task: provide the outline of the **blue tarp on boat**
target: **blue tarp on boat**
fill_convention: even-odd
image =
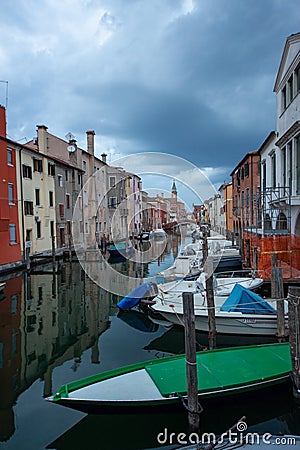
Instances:
[[[236,283],[231,293],[227,299],[222,306],[220,311],[235,312],[239,312],[247,314],[272,314],[277,313],[275,309],[261,297],[257,294],[248,289]]]
[[[143,283],[128,293],[117,305],[120,309],[130,309],[138,304],[141,299],[146,295],[146,293],[152,289],[152,284],[150,283]]]

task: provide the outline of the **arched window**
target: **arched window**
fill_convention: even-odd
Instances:
[[[279,230],[287,230],[288,226],[287,225],[287,219],[284,213],[282,211],[278,216],[276,224],[276,229]]]

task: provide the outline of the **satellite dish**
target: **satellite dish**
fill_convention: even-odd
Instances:
[[[71,153],[72,153],[76,151],[76,147],[73,145],[69,145],[67,148],[67,150]]]

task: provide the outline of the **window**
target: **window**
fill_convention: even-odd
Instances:
[[[53,237],[54,237],[54,221],[50,221],[50,236]]]
[[[11,149],[7,149],[7,157],[8,165],[11,165],[12,167],[13,163],[13,153]]]
[[[276,186],[276,155],[274,152],[271,158],[271,163],[272,183],[272,187],[275,188]]]
[[[68,181],[69,179],[69,171],[67,170],[65,170],[65,180]]]
[[[115,186],[116,182],[116,178],[114,176],[110,176],[112,177],[109,177],[109,187],[111,188]]]
[[[35,198],[36,206],[39,206],[40,204],[40,189],[37,189],[36,187],[35,192]]]
[[[114,208],[118,207],[117,206],[117,197],[109,197],[109,207]]]
[[[37,221],[36,224],[36,230],[37,238],[41,238],[41,221]]]
[[[70,209],[70,194],[66,194],[66,208],[69,209]]]
[[[296,139],[296,148],[297,160],[296,158],[297,164],[296,162],[297,166],[297,195],[299,195],[300,193],[300,134]]]
[[[67,221],[67,233],[70,237],[71,233],[71,222],[69,221]]]
[[[282,90],[282,110],[285,110],[287,105],[286,87],[286,85]]]
[[[82,163],[82,169],[85,173],[86,171],[87,166],[86,161],[83,160]]]
[[[9,230],[10,240],[10,244],[12,245],[17,243],[16,238],[16,225],[14,224],[9,224]]]
[[[59,214],[62,219],[64,216],[64,206],[63,204],[59,204]]]
[[[24,201],[24,214],[27,215],[33,215],[33,202],[31,201]]]
[[[8,183],[8,201],[10,205],[13,205],[14,204],[13,191],[13,185],[12,183]]]
[[[16,315],[18,310],[18,295],[15,294],[11,296],[11,313],[12,315]]]
[[[41,159],[33,158],[33,165],[34,171],[41,173],[43,172],[43,163]]]
[[[245,177],[248,177],[249,175],[249,163],[246,163],[244,167],[244,173]]]
[[[80,174],[78,174],[78,180],[77,180],[79,185],[83,184],[82,183],[82,175]]]
[[[63,179],[62,175],[58,175],[58,183],[59,187],[63,187]]]
[[[291,76],[288,81],[288,99],[290,103],[293,99],[293,76]]]
[[[29,166],[24,164],[23,163],[22,168],[23,177],[26,178],[32,179],[32,168]]]
[[[292,142],[289,142],[287,146],[287,158],[289,166],[288,169],[288,184],[290,191],[290,192],[292,196],[293,178],[293,157]]]
[[[286,187],[286,177],[287,167],[286,152],[286,148],[285,146],[282,150],[282,173],[283,177],[282,179],[283,183],[283,187]]]
[[[53,203],[54,205],[53,200],[53,191],[49,191],[49,206],[52,207],[53,207]]]
[[[297,84],[296,83],[297,94],[300,90],[300,65],[299,65],[296,70],[296,74]]]
[[[53,176],[55,176],[55,164],[51,163],[48,163],[48,175]]]
[[[239,187],[240,185],[240,170],[239,168],[236,174],[236,186]]]

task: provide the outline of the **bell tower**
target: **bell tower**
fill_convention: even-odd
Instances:
[[[177,190],[175,182],[175,180],[173,180],[172,191],[171,190],[172,194],[172,199],[175,199],[177,202]]]

